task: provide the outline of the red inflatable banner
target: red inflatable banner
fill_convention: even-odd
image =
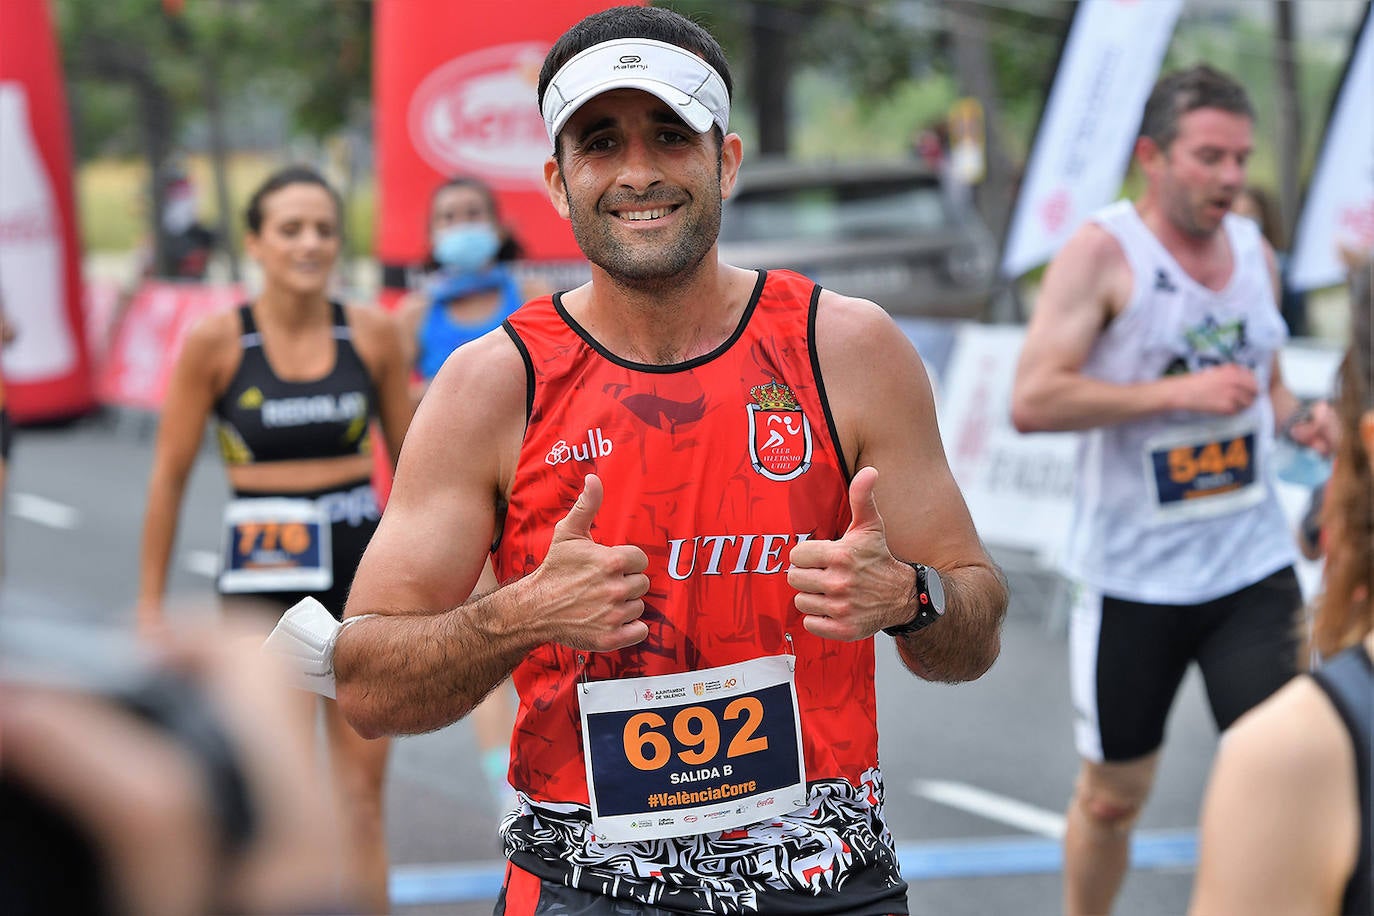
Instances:
[[[76,226],[67,110],[55,39],[45,0],[0,0],[0,308],[16,332],[16,339],[0,353],[7,409],[17,422],[78,416],[94,406],[90,359],[86,348],[81,303],[80,253]]]
[[[565,29],[588,14],[615,5],[607,0],[552,0],[515,6],[500,0],[456,3],[451,0],[376,0],[374,86],[379,186],[377,254],[384,266],[385,286],[404,286],[404,269],[422,262],[428,252],[427,217],[430,198],[439,183],[457,175],[476,175],[495,188],[503,221],[512,227],[530,260],[581,259],[568,226],[550,206],[543,180],[543,165],[551,151],[536,101],[538,73],[547,50]]]

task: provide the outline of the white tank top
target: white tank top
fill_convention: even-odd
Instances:
[[[1228,214],[1222,223],[1234,257],[1233,273],[1224,289],[1211,291],[1187,274],[1140,218],[1131,201],[1120,201],[1094,214],[1093,219],[1116,238],[1134,275],[1130,301],[1096,342],[1082,370],[1089,377],[1116,384],[1137,383],[1234,362],[1254,370],[1260,393],[1248,409],[1230,417],[1180,410],[1083,432],[1078,449],[1073,521],[1064,563],[1067,574],[1112,597],[1157,604],[1194,604],[1212,600],[1252,584],[1296,561],[1293,539],[1277,498],[1272,465],[1274,419],[1269,389],[1275,357],[1287,338],[1257,227],[1251,221]]]

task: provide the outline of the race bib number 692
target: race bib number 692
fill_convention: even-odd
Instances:
[[[579,689],[593,830],[600,842],[623,842],[719,831],[754,822],[800,807],[805,800],[805,777],[791,656],[776,656],[723,667],[671,675],[589,683]]]

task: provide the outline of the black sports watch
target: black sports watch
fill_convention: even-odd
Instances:
[[[907,563],[915,570],[915,597],[918,603],[918,610],[914,618],[907,623],[884,628],[883,632],[894,637],[909,635],[923,629],[938,620],[945,613],[945,595],[942,581],[937,570],[918,563]]]

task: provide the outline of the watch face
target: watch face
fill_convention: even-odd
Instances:
[[[941,578],[936,569],[925,567],[926,589],[930,597],[932,609],[939,614],[943,614],[945,610],[945,595]]]

